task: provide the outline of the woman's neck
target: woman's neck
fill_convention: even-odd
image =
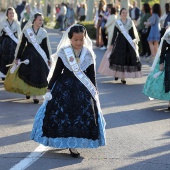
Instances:
[[[8,18],[8,20],[11,24],[13,21],[13,19]]]
[[[126,18],[122,18],[122,20],[121,18],[122,22],[126,22]]]
[[[34,25],[33,24],[33,28],[35,32],[37,32],[39,28],[38,26]]]
[[[76,49],[73,47],[72,47],[76,56],[79,56],[81,51],[81,49]]]

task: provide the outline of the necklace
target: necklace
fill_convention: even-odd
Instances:
[[[121,20],[124,26],[125,25],[127,24],[127,18],[125,21]]]
[[[79,63],[80,59],[81,52],[81,48],[80,50],[75,50],[73,47],[73,52],[74,52],[77,63]]]

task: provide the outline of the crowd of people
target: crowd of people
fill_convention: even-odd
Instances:
[[[35,104],[40,103],[36,96],[44,95],[45,101],[37,112],[34,123],[31,135],[31,139],[44,145],[59,148],[69,148],[71,156],[79,158],[80,154],[75,148],[95,148],[106,145],[105,132],[105,123],[100,106],[99,95],[96,82],[96,57],[93,48],[92,42],[85,27],[79,24],[75,24],[75,13],[72,4],[61,4],[56,9],[57,20],[60,24],[60,30],[65,31],[59,44],[58,44],[56,53],[51,56],[51,49],[48,35],[46,30],[43,26],[43,15],[39,3],[32,11],[30,5],[23,1],[21,5],[14,8],[9,6],[0,21],[0,76],[4,82],[4,86],[7,91],[22,94],[28,99],[32,96]],[[106,4],[106,1],[100,0],[94,19],[94,25],[96,28],[96,45],[102,50],[106,51],[98,70],[99,74],[113,76],[115,81],[121,80],[121,83],[126,84],[127,78],[138,78],[142,77],[142,67],[141,58],[146,58],[146,61],[153,61],[152,67],[152,71],[149,75],[144,86],[143,93],[150,97],[162,100],[170,100],[170,63],[169,59],[170,51],[170,31],[169,24],[170,20],[169,3],[165,4],[166,13],[162,16],[159,4],[154,4],[151,9],[148,3],[144,3],[141,10],[137,6],[136,0],[130,9],[116,7],[112,4]],[[77,7],[78,20],[83,21],[86,19],[87,10],[85,3]],[[139,54],[138,42],[141,41],[141,53]],[[168,108],[170,111],[170,101]]]
[[[76,9],[73,8],[73,4],[69,3],[63,3],[56,5],[56,20],[60,25],[60,26],[59,30],[61,31],[65,31],[69,26],[73,25],[76,21],[81,21],[79,22],[85,21],[87,14],[87,7],[85,3],[81,3],[79,4],[78,2]]]

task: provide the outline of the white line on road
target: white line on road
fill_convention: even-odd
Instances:
[[[22,160],[17,164],[10,169],[11,170],[23,170],[27,168],[28,167],[42,156],[49,148],[50,147],[44,146],[40,144],[36,149],[25,158]]]

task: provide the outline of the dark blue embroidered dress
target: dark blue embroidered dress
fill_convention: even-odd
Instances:
[[[48,89],[52,89],[52,100],[44,103],[40,108],[36,116],[31,136],[31,140],[32,139],[44,145],[59,148],[94,148],[105,145],[105,122],[103,117],[101,113],[97,107],[96,102],[91,94],[81,81],[76,78],[74,74],[71,70],[64,54],[62,48],[52,77],[49,83]],[[92,57],[88,49],[84,58],[80,58],[80,67],[96,87],[94,64]]]

